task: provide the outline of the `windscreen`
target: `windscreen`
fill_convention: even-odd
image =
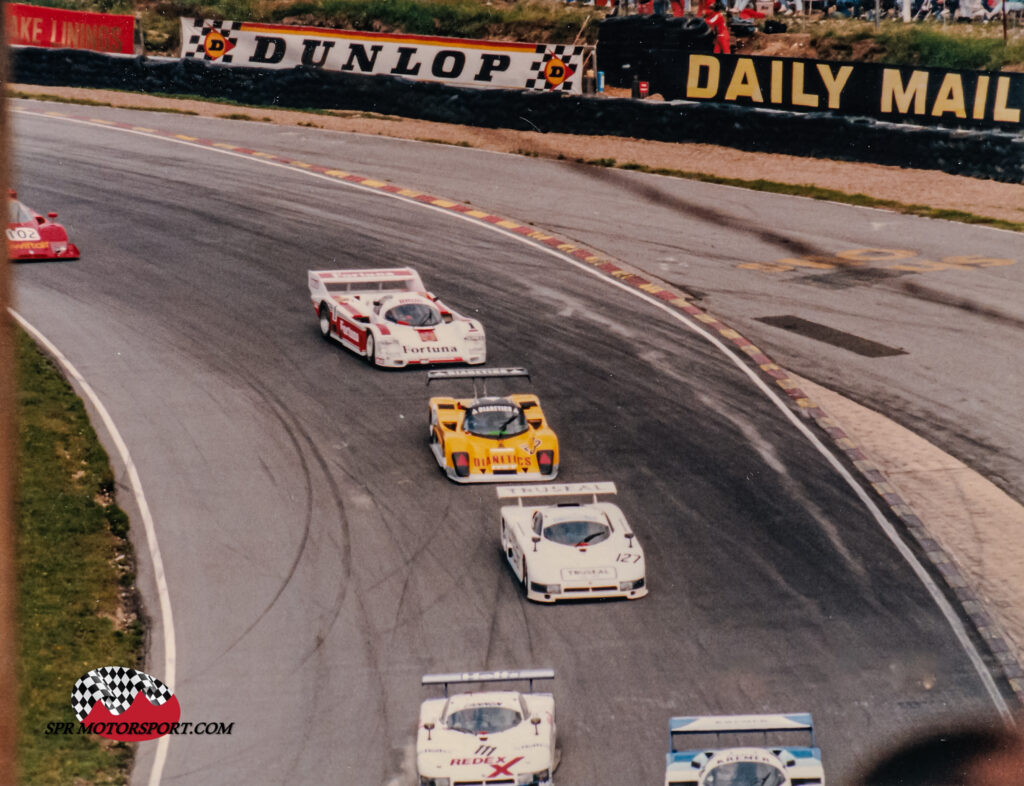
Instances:
[[[518,725],[522,719],[520,713],[513,709],[503,707],[490,706],[466,708],[456,711],[447,717],[446,725],[450,729],[471,734],[503,732]]]
[[[555,523],[543,529],[543,537],[548,540],[561,545],[578,546],[594,545],[607,540],[610,535],[610,530],[606,523],[589,520],[576,520]]]
[[[442,320],[439,311],[425,303],[407,303],[394,306],[385,312],[384,319],[393,323],[417,327],[430,327],[440,324]]]
[[[700,782],[700,786],[785,786],[788,782],[785,774],[776,767],[770,764],[762,762],[730,762],[719,766],[710,771]]]
[[[28,211],[21,203],[16,200],[9,200],[9,223],[25,223],[34,221],[33,214]]]
[[[473,435],[497,438],[521,434],[529,428],[521,408],[510,402],[506,403],[478,405],[469,409],[466,415],[463,426],[465,431]]]

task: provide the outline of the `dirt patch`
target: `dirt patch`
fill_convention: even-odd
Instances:
[[[770,35],[758,34],[746,39],[739,39],[736,43],[736,51],[746,54],[756,54],[762,56],[810,58],[818,59],[818,53],[811,43],[811,35],[807,33],[780,33]]]

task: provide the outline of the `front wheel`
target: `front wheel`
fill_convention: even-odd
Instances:
[[[324,339],[330,339],[331,324],[330,315],[330,307],[325,303],[321,303],[318,312],[320,332]]]
[[[365,352],[365,356],[368,363],[375,366],[375,340],[372,332],[368,331],[366,335]]]

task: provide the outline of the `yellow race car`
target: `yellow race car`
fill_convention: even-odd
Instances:
[[[525,368],[487,368],[429,371],[427,383],[442,379],[471,379],[475,382],[473,399],[432,397],[429,402],[429,446],[438,464],[449,478],[457,483],[542,481],[552,479],[557,475],[559,464],[558,438],[548,426],[536,395],[516,394],[500,397],[487,395],[486,380],[499,377],[530,377]],[[484,380],[483,396],[478,396],[476,387],[478,380]]]

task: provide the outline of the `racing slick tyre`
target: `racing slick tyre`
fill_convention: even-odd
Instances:
[[[329,306],[325,303],[321,303],[318,310],[319,326],[321,334],[324,339],[329,340],[331,328],[330,319],[330,311]]]
[[[372,332],[368,331],[366,335],[365,353],[365,357],[368,363],[372,365],[376,365],[375,356],[375,339]]]

